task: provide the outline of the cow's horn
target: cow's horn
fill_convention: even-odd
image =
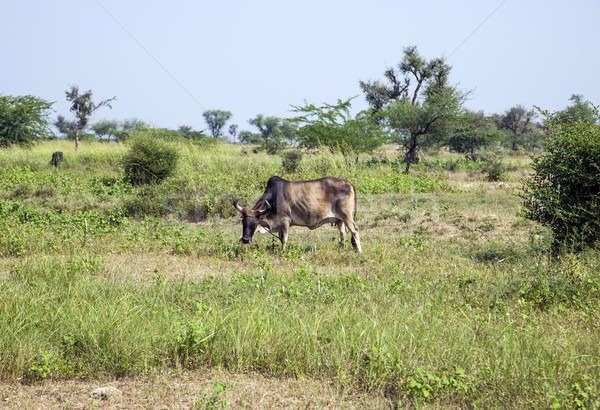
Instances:
[[[239,212],[243,213],[243,208],[239,205],[238,201],[239,203],[240,198],[238,198],[233,201],[234,208],[235,207]]]

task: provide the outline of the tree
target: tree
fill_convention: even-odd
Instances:
[[[227,122],[232,116],[232,113],[228,111],[218,110],[208,110],[203,113],[203,116],[208,126],[210,132],[212,136],[216,138],[222,136],[222,130]]]
[[[179,132],[185,135],[193,131],[193,129],[191,126],[185,125],[180,125],[178,129]]]
[[[94,103],[92,100],[92,91],[89,90],[80,95],[78,86],[72,85],[70,90],[65,92],[67,101],[71,102],[72,104],[70,111],[75,113],[77,121],[77,127],[75,131],[75,150],[78,151],[80,133],[87,125],[92,114],[98,109],[104,106],[111,107],[110,103],[116,99],[116,97],[102,101],[98,103]]]
[[[238,133],[238,128],[239,128],[237,124],[231,124],[228,131],[231,138],[231,140],[234,144],[236,141],[236,140]]]
[[[48,116],[53,104],[42,99],[30,95],[13,97],[11,96],[0,96],[0,147],[7,147],[14,144],[22,146],[26,146],[31,145],[36,138],[49,138],[54,136],[49,127],[49,123]]]
[[[99,139],[103,140],[105,136],[109,139],[114,138],[118,134],[119,122],[114,120],[102,120],[93,125],[92,124],[92,129]]]
[[[488,145],[502,137],[502,133],[495,128],[493,121],[490,117],[486,117],[482,111],[478,112],[474,112],[466,110],[460,116],[455,127],[448,138],[446,144],[452,151],[462,153],[474,153],[474,151]]]
[[[570,99],[573,103],[564,110],[557,113],[557,117],[563,122],[568,121],[595,121],[597,120],[594,109],[592,105],[589,101],[584,101],[584,96],[577,94],[573,94]]]
[[[533,109],[527,110],[523,105],[517,105],[506,110],[504,114],[495,116],[495,122],[499,130],[505,130],[507,134],[509,146],[511,150],[515,151],[519,150],[519,146],[533,146],[537,145],[535,141],[531,144],[527,140],[539,137],[539,130],[536,136],[536,124],[532,121],[536,118],[536,113]]]
[[[296,130],[293,124],[288,120],[278,118],[273,116],[265,117],[259,113],[256,117],[248,121],[250,124],[255,126],[259,131],[259,143],[264,150],[270,154],[275,154],[281,150],[285,144],[294,142],[296,138]],[[250,137],[250,134],[244,134],[244,137]]]
[[[339,100],[336,105],[325,104],[320,107],[308,103],[303,107],[293,106],[293,112],[305,114],[291,119],[294,123],[299,124],[298,137],[300,145],[310,149],[320,146],[327,146],[330,150],[341,152],[348,166],[353,161],[358,163],[358,154],[365,152],[371,152],[386,141],[387,136],[382,127],[378,125],[371,113],[367,111],[360,112],[354,117],[350,114],[351,106],[351,98],[345,101]]]
[[[131,134],[136,132],[145,130],[151,127],[143,121],[139,119],[132,118],[120,122],[120,130],[117,130],[114,136],[117,142],[123,142],[127,140]]]
[[[577,251],[596,245],[600,239],[600,125],[598,121],[600,116],[596,107],[593,118],[566,118],[560,113],[552,115],[547,112],[543,112],[546,119],[548,141],[545,152],[533,159],[532,167],[535,172],[531,179],[526,182],[521,196],[523,200],[524,216],[529,219],[538,222],[553,231],[553,250],[567,249]]]
[[[461,111],[462,104],[466,98],[467,94],[447,85],[450,68],[441,57],[427,61],[418,52],[415,46],[404,48],[404,57],[396,68],[390,68],[383,73],[388,83],[376,82],[359,82],[373,113],[379,117],[381,122],[387,123],[396,133],[394,140],[404,146],[406,167],[405,172],[409,171],[410,164],[417,162],[420,148],[427,138],[431,141],[439,139],[449,130]]]
[[[260,144],[261,140],[261,135],[247,130],[244,130],[240,131],[239,136],[240,142],[247,144]]]
[[[404,161],[406,165],[405,173],[409,172],[410,164],[419,162],[419,152],[422,144],[433,144],[436,140],[440,141],[451,132],[460,113],[464,95],[455,89],[449,87],[445,87],[429,94],[423,101],[417,101],[414,105],[405,100],[397,101],[390,104],[382,114],[387,120],[392,129],[397,132],[395,140],[404,146],[406,152]]]

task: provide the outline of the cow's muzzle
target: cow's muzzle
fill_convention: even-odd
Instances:
[[[252,238],[250,237],[242,237],[241,239],[242,243],[247,244],[249,244],[251,242]]]

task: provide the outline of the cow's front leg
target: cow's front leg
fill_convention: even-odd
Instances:
[[[289,225],[288,221],[284,221],[284,222],[281,226],[279,233],[279,238],[282,244],[282,250],[285,250],[286,245],[287,241]]]

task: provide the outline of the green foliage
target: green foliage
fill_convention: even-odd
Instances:
[[[261,135],[247,130],[242,130],[239,134],[240,142],[244,143],[255,144],[260,144],[261,140]]]
[[[452,129],[456,120],[460,114],[462,105],[468,94],[448,85],[448,78],[451,68],[442,58],[427,60],[420,55],[415,46],[404,48],[403,60],[398,64],[398,70],[391,68],[384,73],[389,84],[383,84],[377,81],[372,83],[362,82],[360,84],[374,113],[378,115],[381,121],[387,123],[396,134],[393,140],[405,147],[405,172],[409,172],[410,164],[419,162],[419,152],[422,145],[433,145],[443,140]]]
[[[115,131],[114,138],[119,142],[125,142],[131,135],[145,130],[151,127],[141,120],[137,119],[128,119],[120,122],[120,130]]]
[[[260,196],[268,177],[281,171],[280,160],[261,152],[252,155],[233,143],[205,148],[180,140],[167,143],[181,148],[177,171],[164,183],[132,187],[116,170],[126,148],[121,144],[91,143],[62,169],[47,167],[48,154],[68,144],[61,140],[41,143],[32,150],[14,147],[0,152],[0,299],[0,377],[6,380],[33,381],[133,377],[158,374],[186,374],[186,369],[206,369],[217,378],[196,392],[195,408],[228,407],[228,395],[238,397],[239,390],[230,384],[231,374],[245,374],[254,378],[301,379],[332,384],[351,398],[380,398],[381,407],[492,408],[599,407],[598,331],[600,312],[600,251],[555,256],[549,249],[552,232],[515,215],[521,201],[508,190],[458,189],[465,182],[483,182],[476,174],[484,164],[464,161],[457,153],[425,158],[409,175],[397,171],[404,165],[383,156],[348,169],[341,155],[327,149],[304,155],[296,179],[309,179],[330,172],[353,181],[358,191],[358,218],[365,254],[337,250],[338,231],[326,225],[315,231],[295,228],[287,249],[282,252],[276,239],[264,234],[248,247],[239,242],[239,221],[231,204],[233,192],[247,205]],[[135,220],[121,206],[141,197],[150,210]],[[188,210],[211,218],[207,222],[188,224]],[[151,206],[163,207],[160,216],[150,215]],[[446,176],[451,169],[466,171]],[[241,401],[232,399],[231,406],[241,406]]]
[[[500,132],[493,129],[493,122],[491,118],[485,116],[483,112],[478,112],[466,111],[459,117],[455,127],[450,134],[444,145],[447,145],[451,151],[462,153],[473,153],[477,150],[490,145],[491,143],[500,139],[504,135]]]
[[[392,140],[403,145],[406,150],[405,164],[407,173],[411,164],[419,161],[418,155],[421,145],[433,145],[439,142],[452,130],[459,115],[465,97],[464,93],[450,87],[431,90],[424,99],[411,103],[406,99],[393,102],[381,114],[388,122],[392,129],[396,131],[396,137]]]
[[[504,163],[504,159],[502,155],[498,154],[489,154],[487,160],[483,166],[481,171],[486,174],[486,179],[490,182],[495,182],[501,180],[507,169],[506,165]]]
[[[8,147],[12,145],[30,146],[36,138],[49,138],[54,136],[49,128],[48,116],[53,104],[39,98],[29,95],[16,97],[8,96],[0,96],[0,147]]]
[[[564,122],[575,121],[586,121],[593,122],[598,121],[594,107],[589,101],[584,101],[584,96],[577,94],[573,94],[570,99],[573,104],[569,106],[564,110],[560,111],[556,114],[559,119]]]
[[[194,409],[207,409],[205,410],[213,409],[230,408],[230,399],[228,393],[224,398],[220,395],[226,390],[227,386],[226,384],[222,382],[216,381],[214,384],[214,388],[211,393],[210,387],[204,391],[202,398],[195,401],[194,405],[191,407]]]
[[[92,97],[92,91],[90,90],[80,94],[78,86],[74,85],[65,92],[67,101],[71,103],[70,111],[75,113],[77,126],[75,130],[75,139],[76,143],[75,147],[76,151],[78,150],[80,134],[86,127],[92,114],[98,109],[104,106],[111,108],[111,102],[115,100],[116,96],[110,99],[103,100],[97,103],[93,102]]]
[[[505,135],[503,142],[511,150],[516,151],[523,149],[531,150],[541,148],[543,137],[539,124],[535,124],[536,113],[533,109],[529,110],[521,105],[516,105],[505,111],[505,113],[494,117],[497,128],[504,131]]]
[[[320,107],[308,103],[303,107],[294,107],[293,112],[304,114],[291,120],[300,126],[297,136],[300,145],[309,149],[324,146],[332,150],[341,152],[347,163],[358,162],[359,153],[371,152],[386,141],[387,135],[382,127],[378,124],[369,112],[364,111],[353,117],[351,113],[351,99],[345,101],[339,100],[336,105],[326,104]]]
[[[102,120],[104,121],[99,121],[92,126],[92,128],[97,137],[102,141],[105,137],[109,140],[114,139],[118,133],[119,123],[118,121],[110,120]]]
[[[179,154],[176,148],[161,138],[156,132],[149,131],[144,135],[140,135],[131,141],[129,150],[123,159],[123,165],[125,180],[134,185],[141,185],[160,182],[174,173],[179,158]]]
[[[303,155],[302,151],[298,149],[292,149],[286,151],[281,154],[282,158],[282,168],[285,173],[293,173],[298,172],[300,167]]]
[[[228,111],[218,110],[208,110],[203,112],[203,116],[208,126],[210,132],[213,138],[217,138],[222,137],[222,130],[225,126],[228,120],[232,117],[232,113]]]
[[[272,155],[276,154],[283,149],[284,146],[292,142],[296,139],[296,131],[294,125],[289,120],[281,119],[277,117],[265,117],[260,113],[254,118],[248,121],[250,124],[255,126],[259,131],[259,137],[258,142],[263,150]],[[240,135],[246,142],[253,142],[248,139],[256,140],[252,134],[242,132]]]
[[[540,223],[553,231],[555,248],[562,248],[580,250],[596,244],[600,237],[600,126],[597,121],[599,114],[596,110],[596,120],[573,120],[565,121],[558,115],[545,112],[549,142],[544,153],[534,158],[532,166],[535,173],[526,183],[522,194],[525,217]]]

